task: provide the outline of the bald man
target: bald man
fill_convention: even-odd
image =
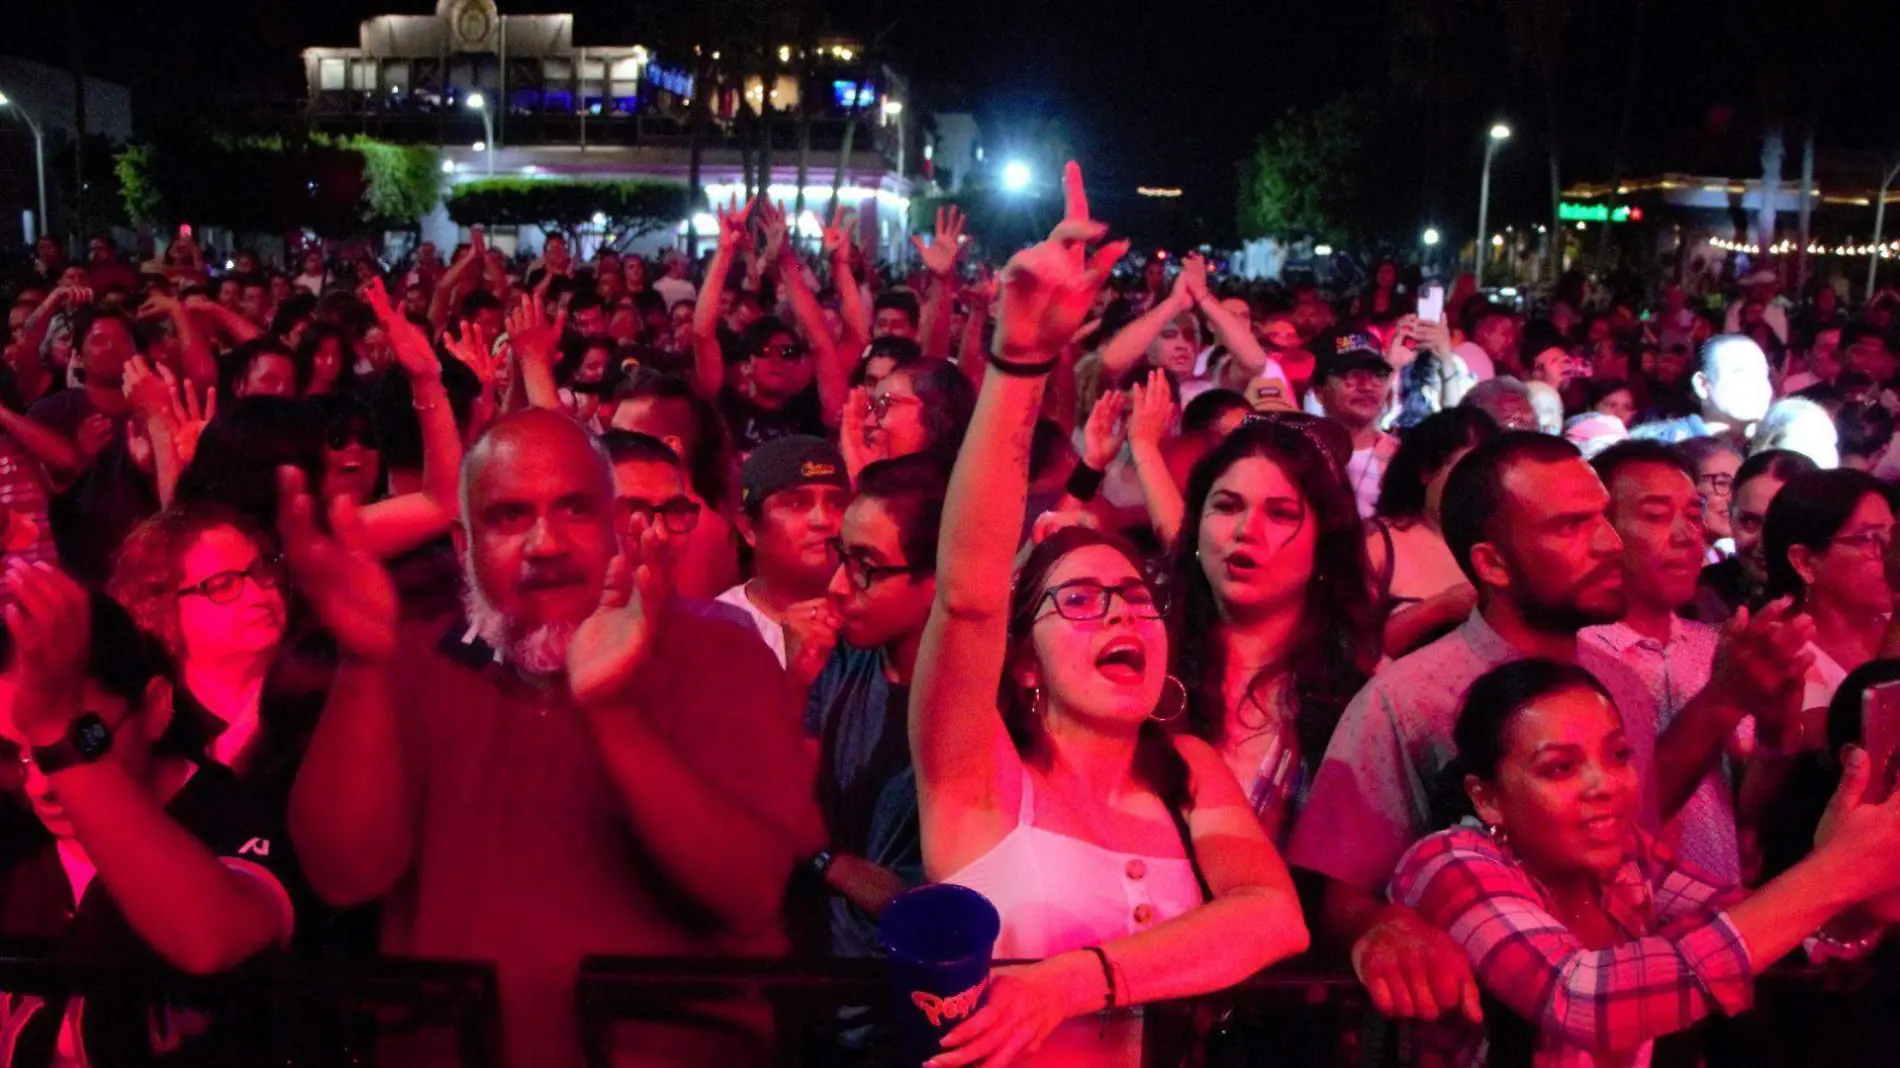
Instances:
[[[817,824],[811,773],[794,723],[782,713],[784,678],[771,654],[745,627],[648,585],[602,597],[614,557],[639,541],[617,526],[612,470],[599,443],[564,415],[533,410],[497,421],[469,452],[462,469],[460,525],[455,532],[465,574],[464,615],[398,631],[387,577],[369,554],[354,551],[350,510],[332,513],[336,539],[317,531],[297,477],[288,476],[283,534],[298,580],[340,646],[342,664],[292,795],[292,833],[313,885],[332,904],[352,904],[388,895],[382,946],[387,953],[493,961],[500,975],[507,1065],[579,1064],[572,979],[584,954],[773,954],[785,948],[778,922],[781,889]],[[615,1064],[676,1065],[736,1062],[714,1037],[643,1025],[615,1029]],[[408,1050],[401,1063],[435,1064],[434,1051]]]

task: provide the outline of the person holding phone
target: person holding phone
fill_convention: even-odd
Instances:
[[[1756,892],[1707,877],[1641,827],[1643,776],[1617,705],[1594,675],[1579,666],[1531,658],[1497,667],[1472,683],[1453,729],[1457,755],[1440,778],[1439,816],[1449,826],[1407,850],[1392,881],[1391,897],[1450,935],[1470,960],[1482,990],[1489,1063],[1648,1063],[1654,1040],[1685,1029],[1707,1015],[1739,1013],[1752,1003],[1754,978],[1798,947],[1822,957],[1866,952],[1869,926],[1855,910],[1900,891],[1900,797],[1876,802],[1870,757],[1859,746],[1845,749],[1839,784],[1812,829],[1813,851]]]

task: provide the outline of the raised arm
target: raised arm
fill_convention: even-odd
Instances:
[[[1154,307],[1122,329],[1098,350],[1103,372],[1115,381],[1126,371],[1142,362],[1150,345],[1167,325],[1194,307],[1193,287],[1194,279],[1190,264],[1184,264],[1184,269],[1176,278],[1168,297],[1156,303]]]
[[[464,256],[452,263],[438,280],[430,301],[428,316],[432,330],[438,333],[443,330],[450,319],[456,302],[467,288],[472,279],[479,279],[485,269],[486,251],[484,229],[478,226],[471,228],[471,244]]]
[[[848,361],[855,361],[870,341],[870,318],[859,287],[850,266],[850,253],[854,246],[853,237],[857,224],[857,215],[840,206],[835,208],[831,222],[823,231],[823,248],[830,261],[832,284],[838,294],[840,315],[843,327],[838,346]]]
[[[359,515],[346,497],[330,503],[330,534],[318,530],[314,503],[297,468],[279,469],[279,531],[292,573],[323,627],[333,635],[339,648],[338,670],[290,794],[289,829],[309,883],[324,900],[340,907],[382,897],[408,867],[414,848],[414,829],[392,681],[398,601],[390,577],[367,547]]]
[[[139,310],[138,316],[141,320],[161,318],[168,318],[177,334],[183,355],[182,370],[186,378],[202,388],[211,388],[217,385],[219,377],[217,368],[208,339],[198,326],[195,318],[180,301],[164,293],[153,292]]]
[[[1198,281],[1199,289],[1195,296],[1196,306],[1209,323],[1215,336],[1250,377],[1266,373],[1270,358],[1254,336],[1250,323],[1231,312],[1212,296],[1206,287],[1205,264],[1198,255],[1189,255],[1189,264],[1200,262]]]
[[[936,878],[959,866],[953,862],[979,845],[959,833],[960,815],[994,819],[1019,790],[1021,764],[996,707],[996,684],[1004,669],[1008,599],[1017,532],[1022,526],[1030,445],[1045,380],[1127,244],[1110,245],[1089,256],[1084,243],[1099,238],[1104,227],[1089,220],[1078,167],[1070,163],[1064,178],[1069,204],[1065,219],[1047,241],[1014,257],[1004,271],[1002,307],[990,373],[986,377],[946,495],[939,547],[937,597],[923,637],[910,697],[910,739],[917,778],[927,871]]]
[[[559,356],[559,346],[566,322],[566,309],[556,310],[550,320],[547,307],[540,295],[531,293],[523,296],[507,320],[509,345],[516,360],[515,388],[530,407],[564,411],[554,376],[554,368]]]
[[[950,355],[950,300],[955,288],[955,266],[961,250],[965,216],[954,206],[938,209],[934,237],[927,246],[920,236],[913,235],[912,241],[932,280],[930,296],[922,314],[920,335],[924,356],[936,359],[948,359]]]
[[[255,340],[263,336],[263,329],[243,316],[205,297],[195,296],[185,300],[186,312],[196,319],[208,319],[213,325],[213,332],[235,345]],[[216,382],[215,374],[212,385]]]
[[[1135,472],[1152,528],[1163,546],[1172,546],[1183,522],[1185,505],[1181,490],[1175,483],[1160,446],[1175,420],[1175,408],[1165,372],[1157,369],[1150,373],[1147,384],[1135,384],[1128,424],[1128,433]]]
[[[988,367],[984,357],[984,333],[990,317],[991,304],[996,294],[996,281],[985,269],[985,277],[964,289],[964,295],[969,307],[965,328],[959,343],[957,363],[968,379],[979,388]]]
[[[788,224],[782,207],[761,203],[759,210],[766,236],[765,246],[781,290],[789,302],[801,332],[810,346],[815,360],[815,379],[818,390],[822,417],[829,428],[841,428],[849,386],[850,358],[841,355],[839,346],[826,327],[821,309],[806,279],[795,249],[787,238]]]
[[[381,280],[373,279],[364,289],[365,296],[383,328],[411,388],[413,405],[420,428],[423,453],[423,487],[421,492],[404,494],[366,505],[360,515],[370,551],[384,559],[420,546],[449,532],[459,516],[459,474],[462,457],[462,440],[443,380],[440,359],[420,329],[391,307]]]
[[[74,764],[49,775],[77,839],[131,928],[169,963],[190,974],[211,974],[231,968],[273,944],[288,941],[292,924],[289,898],[275,878],[234,870],[177,822],[118,759]],[[6,611],[17,660],[16,693],[11,712],[17,732],[33,747],[53,745],[66,737],[71,722],[82,714],[81,693],[91,641],[89,597],[74,581],[44,564],[12,573],[9,583],[18,601]]]
[[[732,262],[740,246],[751,239],[746,223],[754,205],[751,200],[739,207],[735,198],[726,209],[717,209],[719,232],[718,244],[699,291],[693,319],[693,334],[695,365],[695,382],[701,397],[716,402],[723,388],[725,372],[724,357],[718,335],[720,297],[726,287]]]

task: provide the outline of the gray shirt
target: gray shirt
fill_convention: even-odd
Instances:
[[[1474,612],[1467,622],[1448,635],[1392,663],[1375,675],[1347,707],[1328,747],[1289,847],[1287,861],[1354,886],[1370,889],[1385,887],[1405,849],[1436,828],[1431,804],[1437,778],[1454,755],[1453,730],[1466,689],[1486,671],[1523,656]],[[1655,703],[1644,683],[1598,645],[1579,643],[1577,662],[1602,681],[1621,711],[1645,790],[1645,826],[1656,829],[1653,772],[1657,722]]]

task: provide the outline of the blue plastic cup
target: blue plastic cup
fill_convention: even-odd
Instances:
[[[906,1063],[916,1064],[940,1052],[941,1037],[976,1013],[986,992],[994,947],[1000,930],[1000,916],[990,901],[978,892],[952,883],[916,887],[897,896],[880,915],[879,936],[889,955],[896,1002],[894,1022]]]

